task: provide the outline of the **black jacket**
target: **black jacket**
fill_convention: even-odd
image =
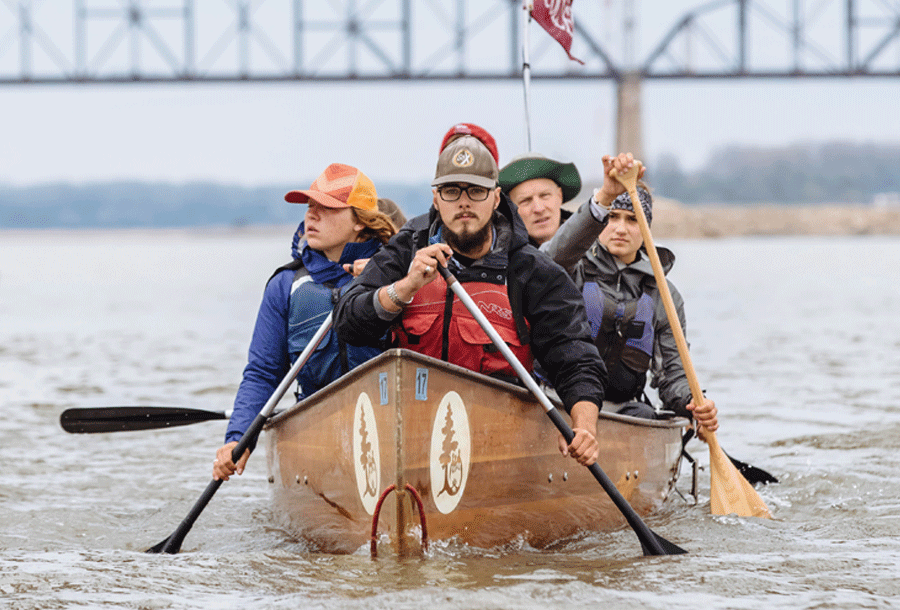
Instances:
[[[492,252],[456,274],[462,282],[498,271],[505,272],[510,302],[517,320],[528,320],[530,333],[523,323],[519,323],[520,338],[530,344],[532,353],[549,376],[567,411],[578,401],[587,400],[601,406],[607,379],[605,367],[593,342],[582,296],[564,270],[530,244],[524,224],[506,195],[501,193],[502,198],[494,217],[497,239]],[[393,323],[379,318],[373,303],[373,292],[406,276],[416,250],[425,246],[441,225],[437,211],[433,207],[429,213],[410,220],[369,262],[339,301],[335,310],[335,330],[341,339],[351,345],[375,345]]]

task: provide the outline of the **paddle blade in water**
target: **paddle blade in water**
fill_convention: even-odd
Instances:
[[[659,547],[652,549],[648,548],[646,544],[641,539],[642,548],[645,556],[662,555],[667,555],[686,554],[688,551],[669,541],[663,538],[654,532],[650,531]]]
[[[754,485],[759,484],[770,484],[779,482],[775,476],[768,472],[762,469],[732,457],[726,453],[727,457],[748,482]]]
[[[735,467],[719,445],[714,434],[704,430],[704,435],[709,446],[711,479],[710,487],[711,513],[718,515],[736,514],[745,517],[773,518],[765,503],[753,487]]]

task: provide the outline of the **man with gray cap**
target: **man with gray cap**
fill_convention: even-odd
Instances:
[[[338,303],[335,312],[336,334],[349,345],[369,345],[392,327],[399,345],[487,375],[513,380],[516,374],[436,270],[438,265],[446,265],[477,299],[485,314],[519,360],[530,370],[535,358],[546,371],[570,415],[576,437],[563,451],[587,466],[595,462],[599,451],[596,435],[597,418],[607,380],[605,369],[592,339],[582,297],[567,274],[530,244],[525,226],[506,195],[497,186],[498,166],[491,152],[474,136],[462,136],[448,143],[439,155],[433,186],[433,206],[429,213],[412,219],[371,261]]]

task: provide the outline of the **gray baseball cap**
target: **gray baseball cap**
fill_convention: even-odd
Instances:
[[[460,182],[490,188],[496,187],[499,171],[497,163],[492,154],[484,144],[475,137],[467,135],[452,141],[441,151],[437,164],[435,178],[430,186],[438,186],[443,184]]]

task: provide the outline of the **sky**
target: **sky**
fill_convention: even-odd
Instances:
[[[473,122],[486,128],[497,139],[502,165],[527,150],[522,82],[453,81],[391,84],[355,83],[276,83],[132,85],[0,85],[0,183],[20,186],[54,182],[84,183],[109,180],[210,181],[245,185],[294,184],[303,187],[331,162],[357,165],[375,181],[418,183],[431,181],[442,135],[456,122]],[[830,141],[900,144],[900,79],[649,81],[643,85],[644,161],[650,171],[661,154],[673,154],[688,171],[714,161],[715,152],[728,145],[770,147]],[[532,150],[558,159],[575,162],[586,179],[597,175],[602,155],[615,152],[616,89],[609,81],[532,81],[530,90]],[[693,1],[637,0],[637,58],[644,57]],[[621,0],[575,1],[575,18],[596,19],[588,10],[602,8],[605,25],[594,29],[620,57],[625,53],[621,32]],[[568,61],[562,51],[543,31],[531,24],[532,64]],[[8,71],[15,45],[0,45],[0,74]],[[0,5],[0,41],[11,23]],[[53,18],[40,14],[44,28],[52,33]],[[784,54],[771,48],[773,62]],[[71,27],[62,17],[56,26]],[[575,56],[587,51],[573,46]],[[768,0],[772,6],[791,3]]]

